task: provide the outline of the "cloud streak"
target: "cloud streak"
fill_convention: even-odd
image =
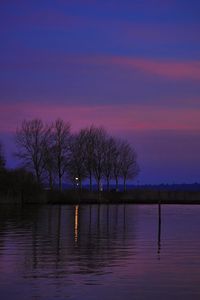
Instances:
[[[55,120],[55,118],[59,117],[71,122],[73,131],[81,128],[92,124],[105,126],[110,131],[114,133],[137,131],[162,130],[200,130],[200,110],[190,109],[173,109],[149,106],[129,105],[111,105],[81,106],[58,104],[53,105],[43,104],[36,104],[20,103],[13,105],[1,104],[0,123],[0,132],[14,132],[18,124],[18,127],[23,119],[40,118],[48,122]]]
[[[67,66],[87,67],[87,72],[90,72],[89,66],[98,67],[104,67],[105,70],[113,67],[123,70],[132,70],[134,73],[139,72],[147,75],[167,78],[173,80],[189,80],[200,81],[200,61],[185,60],[179,61],[175,60],[157,59],[111,55],[75,55],[56,53],[58,54],[51,54],[35,51],[35,54],[27,53],[16,62],[11,60],[4,61],[0,61],[1,70],[21,70],[48,71],[65,72]]]
[[[164,60],[142,59],[138,59],[122,57],[112,57],[110,61],[113,64],[121,66],[125,68],[129,68],[139,70],[149,74],[167,77],[173,79],[189,79],[200,80],[200,61],[168,61]]]

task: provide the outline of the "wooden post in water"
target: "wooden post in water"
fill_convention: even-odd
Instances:
[[[161,248],[161,202],[159,199],[158,204],[158,237],[157,242],[158,248],[157,252],[159,255]]]

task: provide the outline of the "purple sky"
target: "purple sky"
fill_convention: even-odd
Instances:
[[[66,0],[29,0],[1,0],[0,5],[0,139],[4,142],[9,166],[14,166],[16,162],[12,156],[13,148],[13,134],[17,125],[25,118],[41,117],[47,122],[59,117],[71,122],[74,131],[84,126],[92,124],[103,125],[114,135],[128,138],[138,152],[141,173],[138,179],[140,183],[178,183],[199,181],[200,175],[200,31],[200,2],[196,0],[123,0]]]

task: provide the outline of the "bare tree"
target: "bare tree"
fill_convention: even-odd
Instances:
[[[80,189],[82,186],[82,182],[88,175],[90,183],[90,192],[92,189],[92,179],[95,178],[97,185],[99,191],[101,186],[101,181],[104,177],[107,183],[108,192],[110,188],[110,180],[115,178],[117,192],[119,188],[119,179],[123,177],[124,190],[125,192],[127,179],[132,179],[139,174],[139,168],[137,162],[137,156],[135,150],[125,141],[111,137],[104,128],[92,126],[82,129],[79,133],[72,136],[70,132],[70,124],[58,119],[49,126],[45,125],[40,119],[34,119],[30,121],[23,121],[20,128],[17,129],[16,136],[16,144],[18,148],[17,156],[22,160],[23,166],[34,172],[38,183],[41,183],[42,179],[48,180],[50,189],[53,188],[54,179],[58,182],[60,192],[62,189],[62,178],[66,172],[73,181],[77,178]],[[5,166],[5,161],[2,152],[2,147],[0,143],[0,169]]]
[[[55,165],[56,165],[54,153],[54,137],[52,131],[52,125],[50,126],[48,126],[48,139],[46,139],[46,142],[44,146],[44,158],[45,168],[46,178],[50,189],[52,190],[54,185],[55,179],[56,168]]]
[[[122,141],[119,139],[115,139],[115,145],[113,153],[113,176],[115,180],[116,186],[116,191],[119,191],[119,179],[121,175],[122,161],[121,149],[122,147]]]
[[[21,127],[17,129],[16,133],[15,140],[18,150],[16,154],[21,161],[24,167],[28,168],[34,172],[38,183],[41,183],[44,170],[45,167],[44,152],[46,141],[48,138],[48,131],[42,120],[38,119],[34,119],[29,121],[24,120],[21,125]]]
[[[71,136],[70,131],[70,124],[66,123],[62,120],[61,119],[57,119],[53,125],[52,128],[53,139],[54,141],[53,152],[55,160],[55,167],[58,178],[59,190],[62,191],[62,178],[65,173],[66,172],[69,161],[70,145],[70,140]]]
[[[110,181],[113,175],[113,167],[115,155],[114,155],[116,147],[114,138],[109,136],[108,136],[105,141],[104,153],[103,170],[103,174],[106,180],[107,186],[107,191],[111,190],[110,189]]]
[[[124,191],[126,191],[126,185],[127,179],[132,179],[136,177],[139,173],[139,167],[137,161],[137,155],[135,149],[131,147],[129,143],[125,140],[117,139],[115,139],[115,148],[113,152],[114,161],[113,162],[113,175],[115,179],[116,185],[116,191],[120,190],[119,189],[119,178],[123,177],[123,181]]]
[[[69,176],[74,183],[78,184],[80,189],[82,189],[82,181],[87,177],[86,166],[86,150],[85,146],[86,136],[86,131],[82,130],[77,134],[73,135],[70,145],[70,157],[69,161],[68,172]]]
[[[85,164],[87,173],[89,177],[90,192],[91,190],[92,192],[92,180],[93,174],[94,158],[95,140],[96,133],[96,129],[94,126],[90,126],[89,128],[82,129],[82,131],[85,137],[85,143],[84,141],[85,149]]]
[[[95,128],[94,143],[94,152],[93,169],[93,173],[97,183],[98,191],[100,191],[101,180],[103,176],[104,159],[106,140],[106,132],[104,128],[100,127],[99,128]]]
[[[121,176],[123,177],[123,181],[124,191],[126,191],[126,183],[127,179],[132,179],[136,177],[139,173],[139,167],[137,161],[137,155],[135,149],[131,147],[129,143],[127,141],[123,141],[121,144],[120,150],[121,162]]]

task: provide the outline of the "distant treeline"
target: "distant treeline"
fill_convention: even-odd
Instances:
[[[170,191],[186,191],[199,192],[200,190],[200,184],[198,183],[192,183],[194,184],[188,183],[184,183],[180,184],[180,183],[178,184],[158,184],[156,185],[148,184],[137,186],[132,186],[132,189],[135,188],[142,190],[148,190]],[[130,190],[130,185],[129,188]]]
[[[130,145],[128,141],[111,136],[103,127],[98,127],[92,126],[85,128],[72,135],[70,124],[58,119],[50,124],[45,123],[39,119],[34,119],[29,121],[24,120],[19,128],[17,128],[15,136],[15,141],[17,148],[15,155],[20,160],[23,171],[28,173],[27,177],[33,174],[32,182],[36,182],[40,186],[44,185],[53,190],[57,187],[61,192],[63,183],[72,182],[75,188],[82,189],[83,180],[89,182],[89,190],[92,191],[95,182],[99,191],[102,189],[102,183],[106,181],[107,190],[110,191],[110,182],[114,179],[116,192],[118,191],[120,182],[123,183],[124,191],[126,190],[126,184],[128,179],[133,179],[139,174],[139,167],[137,161],[137,155],[135,149]],[[0,151],[0,170],[5,169],[5,161],[3,151]]]

